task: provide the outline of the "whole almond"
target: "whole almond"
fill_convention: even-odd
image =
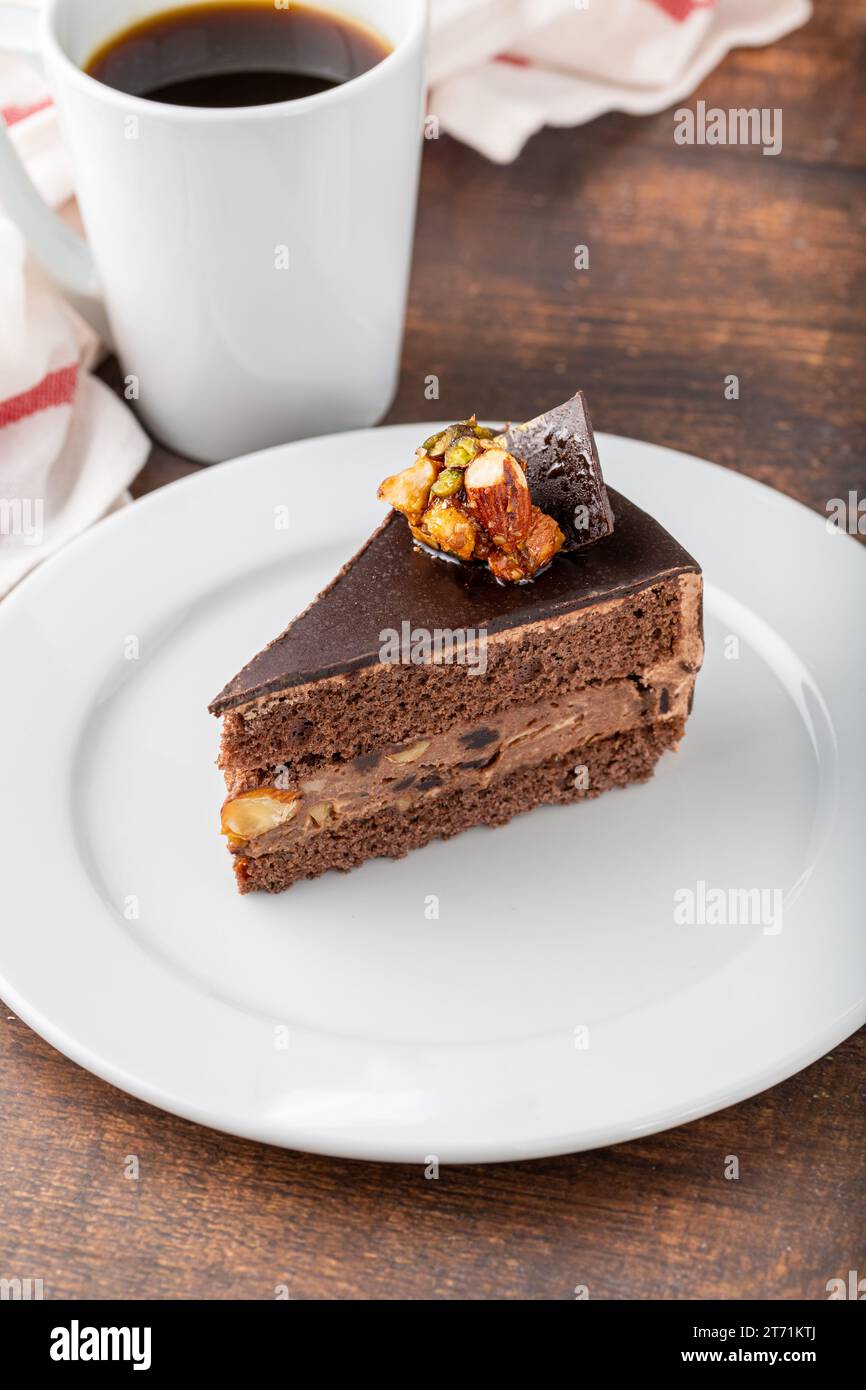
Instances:
[[[487,448],[465,470],[465,490],[468,505],[498,547],[510,550],[524,541],[529,531],[532,506],[529,488],[523,469],[514,456],[502,449]]]

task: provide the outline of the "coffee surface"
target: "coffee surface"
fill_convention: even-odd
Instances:
[[[391,47],[379,35],[342,15],[295,3],[280,9],[270,0],[190,6],[156,15],[118,34],[94,54],[85,66],[86,73],[118,91],[158,102],[210,108],[260,105],[294,100],[327,91],[370,70],[387,56]]]

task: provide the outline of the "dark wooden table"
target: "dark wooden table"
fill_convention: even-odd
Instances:
[[[426,147],[417,251],[402,377],[391,421],[447,416],[527,417],[581,385],[589,393],[597,427],[674,446],[749,473],[824,513],[828,500],[855,491],[865,498],[866,231],[866,19],[861,0],[819,0],[812,24],[770,50],[735,52],[696,94],[712,106],[783,108],[784,153],[771,159],[753,148],[677,147],[671,111],[642,121],[612,115],[580,130],[542,133],[513,167],[496,168],[447,138]],[[294,1298],[567,1298],[583,1283],[593,1298],[824,1298],[826,1281],[855,1268],[866,1276],[866,1029],[804,1072],[759,1098],[669,1133],[606,1151],[515,1165],[445,1169],[437,1183],[412,1169],[308,1157],[219,1135],[151,1109],[76,1068],[3,1010],[0,1020],[0,1276],[42,1277],[47,1297],[268,1298],[285,1282]],[[136,485],[139,495],[191,469],[157,449]],[[590,270],[572,268],[577,244],[590,247]],[[740,1181],[724,1179],[725,1156],[740,1159]],[[724,378],[739,376],[740,400],[725,400]],[[425,400],[425,377],[440,379],[440,402]],[[140,1159],[140,1181],[124,1177],[126,1157]]]

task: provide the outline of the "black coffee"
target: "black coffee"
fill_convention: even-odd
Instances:
[[[391,47],[375,33],[343,16],[293,2],[285,8],[270,0],[241,0],[231,3],[183,7],[154,16],[123,31],[93,54],[84,71],[118,91],[159,102],[201,107],[238,107],[288,101],[327,91],[368,71],[386,57]]]

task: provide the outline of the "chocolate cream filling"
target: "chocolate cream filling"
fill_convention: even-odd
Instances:
[[[446,732],[413,738],[403,743],[386,746],[351,759],[308,766],[294,777],[291,769],[275,769],[269,776],[241,773],[231,780],[225,809],[231,818],[233,800],[255,790],[256,833],[249,838],[236,836],[230,838],[231,849],[252,858],[284,849],[306,836],[317,834],[339,820],[369,817],[387,805],[405,811],[419,799],[437,797],[455,790],[487,787],[521,767],[530,767],[573,752],[591,741],[643,725],[687,718],[695,677],[678,656],[637,676],[591,686],[550,701],[515,706],[498,712],[491,722],[455,725]],[[273,800],[273,826],[268,828],[271,807],[266,789],[277,787],[283,795]]]

